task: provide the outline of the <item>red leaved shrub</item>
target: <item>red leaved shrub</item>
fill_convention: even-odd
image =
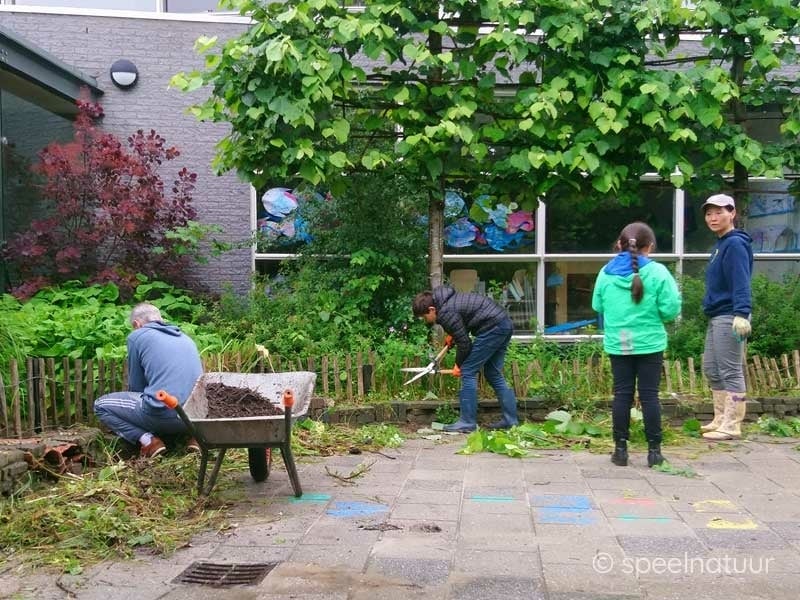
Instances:
[[[98,128],[95,122],[104,115],[101,105],[87,101],[78,101],[79,114],[75,122],[73,139],[66,143],[53,143],[39,153],[39,162],[32,169],[41,177],[40,196],[45,205],[35,213],[46,216],[33,220],[27,230],[12,237],[3,252],[13,279],[12,293],[19,297],[28,297],[43,287],[74,279],[83,279],[90,283],[114,281],[124,292],[136,284],[136,273],[180,285],[190,258],[181,250],[180,241],[168,238],[168,233],[188,224],[197,214],[191,202],[197,175],[182,167],[167,190],[158,170],[165,162],[174,160],[180,153],[152,129],[149,133],[139,130],[123,144],[117,137]]]

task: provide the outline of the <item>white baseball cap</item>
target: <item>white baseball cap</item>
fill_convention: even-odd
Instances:
[[[702,206],[701,208],[703,211],[709,206],[728,207],[735,208],[735,203],[733,197],[725,194],[716,194],[709,197]]]

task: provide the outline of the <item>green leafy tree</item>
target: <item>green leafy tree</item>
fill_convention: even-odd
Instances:
[[[220,321],[227,330],[250,332],[254,339],[269,346],[271,351],[288,356],[359,351],[380,346],[391,336],[405,340],[410,336],[407,321],[410,309],[411,291],[425,287],[425,273],[419,266],[419,258],[425,251],[424,225],[419,214],[425,203],[416,185],[400,175],[388,179],[376,173],[352,173],[342,194],[304,202],[303,217],[313,238],[298,249],[296,260],[286,261],[281,267],[280,275],[256,287],[246,304],[246,310],[229,310],[227,297],[220,311]]]
[[[252,16],[253,26],[215,51],[216,38],[200,38],[196,49],[206,54],[206,71],[175,75],[173,85],[188,92],[209,85],[209,100],[191,109],[199,119],[230,122],[231,134],[219,142],[216,168],[238,170],[258,186],[302,180],[338,189],[349,175],[362,170],[404,174],[428,194],[430,283],[441,281],[444,189],[453,182],[468,182],[497,200],[530,210],[541,197],[551,202],[598,202],[611,196],[624,204],[638,198],[641,174],[654,171],[674,185],[720,186],[722,174],[736,172],[738,186],[749,175],[782,176],[784,167],[796,168],[799,162],[800,107],[789,80],[775,75],[798,60],[789,36],[798,34],[798,6],[788,0],[698,1],[691,9],[678,0],[623,1],[617,0],[471,0],[368,1],[363,11],[349,11],[337,0],[290,0],[274,4],[253,0],[222,0],[221,4]],[[749,136],[742,109],[766,102],[782,104],[785,112],[782,141],[769,146]],[[679,34],[701,31],[703,41],[686,47]],[[365,142],[359,152],[347,151],[353,139]],[[389,135],[397,142],[389,147],[376,143]]]

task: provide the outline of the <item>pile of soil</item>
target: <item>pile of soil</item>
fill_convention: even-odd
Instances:
[[[221,383],[210,383],[205,386],[208,403],[208,413],[207,418],[213,419],[220,418],[233,418],[280,415],[284,414],[282,408],[252,389],[229,386]]]

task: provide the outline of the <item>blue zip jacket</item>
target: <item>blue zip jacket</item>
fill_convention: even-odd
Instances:
[[[703,301],[703,310],[708,317],[731,315],[748,318],[752,312],[751,291],[751,282],[753,266],[752,238],[742,230],[735,229],[719,238],[713,248],[706,271],[705,295]]]
[[[198,350],[193,340],[182,332],[177,326],[158,322],[150,322],[132,332],[127,338],[129,390],[143,394],[145,412],[158,413],[167,409],[162,402],[156,399],[156,393],[163,389],[177,398],[182,406],[186,402],[196,381],[203,372]]]

